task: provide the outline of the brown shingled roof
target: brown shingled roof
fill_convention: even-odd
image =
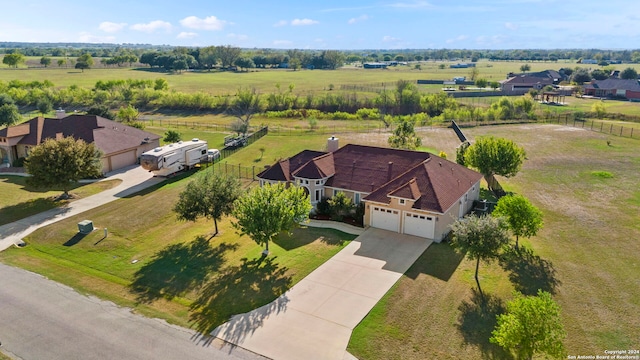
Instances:
[[[403,185],[389,194],[391,196],[415,200],[419,199],[422,195],[419,188],[417,184],[416,178],[412,178],[409,182]]]
[[[94,115],[71,115],[61,119],[57,119],[37,117],[17,126],[7,128],[8,137],[24,136],[18,144],[33,145],[38,145],[44,140],[50,138],[56,139],[58,133],[65,137],[72,136],[76,139],[81,139],[88,143],[93,143],[106,155],[116,153],[135,148],[145,141],[157,141],[161,136]]]
[[[319,179],[326,178],[335,174],[335,169],[334,162],[333,153],[329,153],[317,157],[309,161],[304,165],[291,173],[293,176],[300,177],[308,179]]]
[[[429,210],[444,213],[477,182],[481,179],[482,175],[461,165],[457,164],[429,153],[429,159],[407,171],[370,194],[364,199],[381,203],[390,203],[389,195],[414,199],[414,194],[404,195],[402,188],[407,187],[411,189],[413,180],[421,195],[413,205],[415,209]]]
[[[325,155],[326,152],[307,150],[305,150],[292,157],[280,161],[257,175],[258,178],[276,181],[290,181],[292,178],[292,173],[294,172],[311,160],[319,156]]]

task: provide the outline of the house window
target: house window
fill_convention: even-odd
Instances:
[[[316,189],[315,192],[315,201],[320,201],[321,197],[322,197],[321,193],[321,189]]]
[[[305,184],[309,184],[309,180],[304,180]]]
[[[360,202],[360,193],[355,193],[355,204],[359,204]]]
[[[405,205],[405,199],[399,199],[400,206],[401,205]]]

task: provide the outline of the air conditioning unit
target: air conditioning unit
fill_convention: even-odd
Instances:
[[[78,229],[81,234],[87,234],[91,233],[94,229],[93,222],[89,220],[84,220],[78,223]]]

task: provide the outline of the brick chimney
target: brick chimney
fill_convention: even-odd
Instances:
[[[393,163],[394,162],[389,162],[388,165],[388,171],[387,182],[391,181],[392,177]]]
[[[66,117],[66,111],[61,108],[57,110],[56,111],[56,115],[57,119],[62,119]]]
[[[62,140],[64,138],[63,133],[59,132],[60,133],[56,133],[56,140]]]
[[[334,135],[327,140],[327,151],[329,152],[333,152],[339,149],[339,144],[338,137],[337,139]]]

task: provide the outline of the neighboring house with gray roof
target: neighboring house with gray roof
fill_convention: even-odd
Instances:
[[[58,118],[51,118],[37,117],[18,125],[0,129],[0,163],[6,166],[11,166],[18,158],[27,157],[31,148],[50,138],[55,139],[71,136],[77,139],[81,139],[88,143],[93,143],[103,153],[102,160],[102,169],[104,173],[116,170],[137,163],[138,157],[144,152],[159,146],[159,138],[161,136],[94,115],[72,115],[66,116],[63,112],[59,112]]]
[[[341,191],[356,203],[365,202],[364,225],[441,241],[449,231],[449,226],[472,209],[474,200],[479,200],[481,174],[455,163],[426,152],[403,150],[350,144],[337,149],[337,139],[331,138],[328,145],[330,152],[304,151],[288,159],[282,160],[257,175],[261,184],[283,182],[303,187],[309,194],[311,203],[315,205],[324,197],[330,197]]]

